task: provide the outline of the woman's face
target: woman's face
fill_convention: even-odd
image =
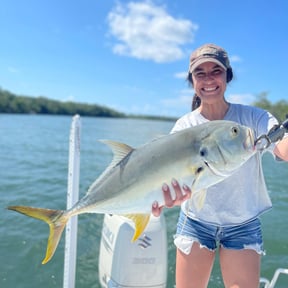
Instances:
[[[212,62],[205,62],[197,67],[192,73],[193,85],[195,92],[201,99],[201,104],[214,104],[220,102],[224,100],[224,95],[226,88],[226,71],[220,66]]]

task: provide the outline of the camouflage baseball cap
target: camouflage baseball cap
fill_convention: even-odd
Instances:
[[[190,58],[189,73],[191,73],[201,64],[207,62],[213,62],[217,64],[227,71],[228,68],[232,69],[231,68],[228,56],[226,51],[222,48],[214,44],[206,44],[202,46],[201,46],[194,51],[191,55]]]

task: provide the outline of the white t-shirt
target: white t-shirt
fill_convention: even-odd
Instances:
[[[261,153],[257,152],[234,173],[230,176],[221,182],[208,188],[206,197],[203,208],[198,211],[193,203],[193,190],[192,193],[192,201],[185,201],[181,207],[185,214],[194,219],[206,222],[211,224],[225,226],[241,224],[251,220],[272,207],[271,201],[267,191],[263,174],[261,162]],[[277,120],[268,112],[256,107],[237,104],[230,104],[229,108],[223,120],[227,120],[234,121],[242,125],[249,127],[254,131],[255,137],[265,134],[276,124],[278,124]],[[172,133],[186,128],[204,123],[209,121],[196,109],[177,120],[171,132]],[[272,152],[275,145],[271,145],[268,150]]]

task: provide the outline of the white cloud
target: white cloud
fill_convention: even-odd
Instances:
[[[65,98],[61,100],[64,102],[76,102],[76,99],[74,95],[69,95]]]
[[[193,89],[184,89],[180,91],[177,97],[173,98],[169,98],[163,99],[161,101],[162,105],[166,107],[181,107],[186,108],[191,106],[191,104],[194,93]]]
[[[141,59],[148,59],[157,62],[168,62],[180,59],[185,56],[182,46],[187,43],[193,42],[195,33],[199,29],[197,25],[186,19],[177,19],[167,13],[165,7],[156,5],[149,1],[143,2],[117,3],[108,16],[109,32],[116,38],[117,42],[113,47],[113,52],[120,55],[124,55]]]
[[[21,71],[17,68],[12,66],[10,66],[7,68],[8,72],[9,72],[13,74],[16,74],[20,72]]]
[[[180,79],[187,79],[188,74],[187,70],[186,72],[179,72],[174,74],[174,77]]]
[[[164,99],[161,101],[164,106],[169,107],[182,106],[186,106],[190,104],[191,104],[192,99],[191,96],[183,95],[176,98]]]
[[[230,62],[233,63],[238,62],[242,62],[242,60],[239,56],[235,55],[233,55],[229,57]]]
[[[229,102],[243,104],[248,105],[255,101],[255,95],[247,93],[248,94],[231,94],[226,97],[227,101]]]

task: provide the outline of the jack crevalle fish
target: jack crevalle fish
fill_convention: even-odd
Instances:
[[[160,205],[164,203],[162,188],[163,183],[170,183],[173,178],[177,179],[179,183],[189,185],[192,191],[192,199],[200,210],[205,200],[206,188],[223,180],[229,176],[253,155],[255,151],[253,133],[249,128],[230,121],[219,120],[209,122],[158,138],[136,149],[125,144],[108,140],[100,140],[112,148],[114,155],[112,162],[98,179],[89,188],[86,195],[81,199],[69,210],[54,210],[24,206],[9,206],[8,209],[13,210],[34,218],[42,220],[48,223],[50,230],[45,259],[42,261],[43,265],[51,259],[56,249],[67,221],[72,216],[85,213],[104,213],[121,215],[133,220],[135,224],[135,231],[132,241],[136,240],[144,230],[149,221],[153,201],[158,201]]]

